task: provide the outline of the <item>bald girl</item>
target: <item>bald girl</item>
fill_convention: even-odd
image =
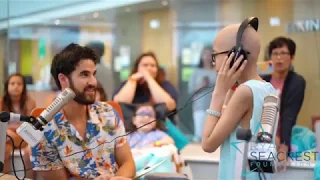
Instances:
[[[237,142],[236,133],[236,129],[241,126],[243,128],[250,128],[252,132],[255,132],[261,117],[264,99],[267,95],[277,93],[271,84],[263,81],[257,71],[257,62],[260,50],[260,39],[258,34],[250,25],[246,28],[242,37],[242,43],[244,48],[248,53],[248,57],[240,67],[240,60],[244,58],[241,56],[237,59],[234,65],[230,69],[230,63],[234,53],[228,59],[227,54],[236,44],[236,37],[240,24],[228,26],[219,32],[213,44],[213,55],[217,54],[214,58],[215,68],[218,73],[215,90],[213,92],[210,106],[207,111],[207,115],[203,133],[202,144],[203,150],[207,152],[213,152],[220,147],[219,179],[223,180],[228,179],[240,179],[241,174],[234,173],[237,168],[240,173],[242,166],[243,155],[230,143]],[[233,93],[231,89],[237,81],[240,85]],[[259,179],[257,176],[251,178],[247,176],[246,178]],[[250,173],[250,176],[258,175],[255,173]],[[226,107],[222,112],[223,106]]]

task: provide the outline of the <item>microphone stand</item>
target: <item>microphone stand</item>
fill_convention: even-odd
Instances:
[[[244,146],[244,152],[242,153],[244,153],[243,157],[242,166],[241,170],[242,168],[241,178],[242,180],[246,180],[247,167],[248,157],[248,151],[249,141],[245,141]]]
[[[8,123],[10,120],[10,113],[6,112],[1,112],[0,115],[0,121],[2,122],[0,125],[0,173],[3,172],[4,167],[5,155],[7,139],[7,135]],[[38,123],[35,117],[31,116],[24,116],[27,118],[21,118],[20,121],[25,122],[27,122],[33,125],[37,125]],[[39,130],[43,130],[42,126]]]
[[[254,159],[249,160],[248,152],[249,148],[248,150],[249,145],[252,145],[252,143],[256,143],[271,144],[269,145],[275,144],[275,142],[274,138],[272,139],[270,143],[268,143],[264,142],[261,136],[253,136],[250,129],[238,128],[236,134],[238,140],[244,140],[243,147],[237,146],[240,148],[244,149],[243,155],[241,160],[238,160],[242,162],[242,167],[240,170],[236,168],[235,169],[236,179],[238,179],[245,180],[248,166],[248,162],[249,164],[251,173],[252,172],[256,172],[261,173],[264,177],[265,180],[266,178],[264,173],[269,173],[268,179],[272,179],[274,178],[273,174],[277,172],[277,159],[272,160],[268,160],[273,162],[269,162],[271,166],[270,167],[268,167],[272,169],[265,169],[263,168],[268,168],[264,163],[258,162],[264,160],[259,158],[258,159],[252,158]],[[262,152],[267,153],[267,149],[266,148],[266,152],[262,151]],[[253,164],[256,167],[252,167]],[[241,171],[241,174],[239,174],[239,171]],[[260,164],[264,164],[265,165],[260,165]]]
[[[8,123],[6,122],[0,124],[0,172],[3,172],[4,166],[5,155],[6,147],[7,134],[6,133],[8,127]]]
[[[247,168],[248,158],[248,151],[249,143],[252,138],[252,134],[250,129],[247,129],[239,128],[236,133],[237,139],[239,140],[243,140],[246,142],[239,144],[238,147],[242,145],[241,144],[244,144],[240,148],[240,149],[244,148],[242,157],[240,160],[241,164],[241,168],[239,170],[236,166],[235,170],[234,175],[235,173],[235,179],[247,180],[246,179]],[[237,159],[236,160],[237,162]]]

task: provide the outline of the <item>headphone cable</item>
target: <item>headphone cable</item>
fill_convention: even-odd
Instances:
[[[12,137],[8,135],[7,136],[10,140],[13,148],[11,154],[12,158],[11,156],[11,161],[13,170],[9,172],[13,172],[16,178],[16,179],[21,180],[22,180],[26,178],[26,171],[27,171],[25,167],[25,163],[23,159],[22,153],[21,151],[22,145],[24,141],[22,140],[19,145],[19,152],[20,156],[23,166],[24,169],[21,171],[24,171],[24,177],[21,179],[17,176],[17,171],[15,171],[15,167],[14,154],[14,141]],[[8,173],[3,173],[0,177],[1,177],[7,174]]]

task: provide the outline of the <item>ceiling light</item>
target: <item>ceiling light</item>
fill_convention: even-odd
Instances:
[[[280,26],[281,22],[279,17],[271,17],[269,21],[271,27],[272,26]]]
[[[59,25],[60,24],[60,20],[58,18],[55,22],[56,25]]]
[[[168,1],[164,0],[163,2],[162,0],[162,5],[165,6],[169,5],[168,4]]]
[[[155,19],[152,19],[149,24],[151,29],[158,29],[160,27],[160,23],[159,20]]]

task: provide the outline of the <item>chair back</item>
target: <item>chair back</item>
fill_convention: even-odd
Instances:
[[[31,116],[38,117],[39,117],[41,113],[46,109],[44,108],[36,108],[31,111]]]
[[[122,109],[118,102],[112,101],[108,101],[105,103],[107,103],[113,107],[117,112],[122,120],[124,121],[124,117],[123,114]]]

